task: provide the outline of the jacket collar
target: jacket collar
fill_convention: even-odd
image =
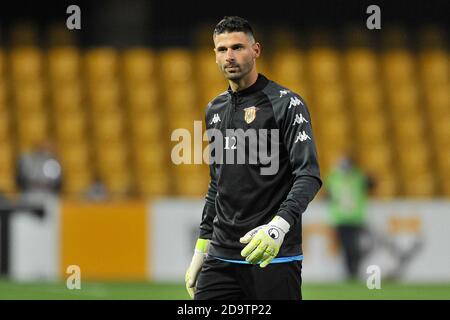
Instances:
[[[235,94],[239,96],[246,96],[261,90],[267,85],[269,81],[264,75],[260,74],[259,73],[256,82],[247,88],[240,91],[234,92],[232,91],[231,86],[228,87],[228,91],[231,95]]]

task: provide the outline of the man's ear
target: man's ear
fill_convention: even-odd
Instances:
[[[259,42],[255,42],[252,46],[254,53],[254,59],[259,58],[261,51],[261,46]]]

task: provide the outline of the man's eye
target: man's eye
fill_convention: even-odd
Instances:
[[[227,50],[224,48],[219,48],[218,51],[220,52],[224,52]]]

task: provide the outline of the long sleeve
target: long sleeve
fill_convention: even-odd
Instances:
[[[301,216],[315,196],[322,185],[316,149],[309,112],[306,103],[299,96],[292,94],[289,100],[281,105],[276,114],[278,117],[277,121],[280,128],[280,133],[289,155],[289,159],[294,177],[293,185],[286,199],[281,205],[277,213],[292,225],[300,221]]]
[[[216,215],[216,211],[215,200],[217,193],[216,175],[213,168],[214,164],[210,164],[210,175],[211,177],[207,193],[205,197],[205,204],[203,210],[202,216],[202,220],[200,224],[200,231],[199,238],[206,239],[211,239],[213,230],[213,221]]]

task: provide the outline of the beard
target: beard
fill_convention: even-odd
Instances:
[[[222,71],[224,75],[227,80],[239,80],[248,74],[252,68],[252,64],[250,61],[249,63],[241,64],[227,64],[222,67]]]

